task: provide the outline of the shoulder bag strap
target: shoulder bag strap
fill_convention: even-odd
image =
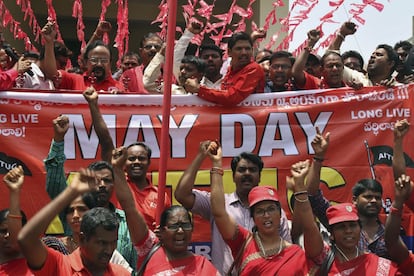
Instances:
[[[329,271],[330,271],[332,265],[335,257],[335,253],[333,249],[331,249],[326,257],[323,262],[320,268],[320,272],[319,275],[323,276],[327,276]]]
[[[142,263],[136,274],[138,276],[142,276],[148,262],[154,253],[160,248],[161,244],[162,243],[158,243],[154,245],[149,252]]]

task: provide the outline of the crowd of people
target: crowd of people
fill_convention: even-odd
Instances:
[[[199,21],[190,19],[185,30],[174,46],[173,70],[171,94],[195,94],[203,99],[218,104],[231,106],[237,104],[253,93],[268,93],[294,90],[350,87],[357,89],[362,87],[379,85],[392,86],[398,83],[409,83],[413,82],[414,49],[409,41],[398,41],[394,47],[381,43],[373,52],[367,64],[357,51],[340,52],[341,45],[347,36],[353,35],[357,29],[354,23],[345,21],[322,57],[312,53],[321,35],[320,30],[310,30],[307,35],[306,45],[296,57],[287,51],[260,50],[256,47],[258,39],[266,38],[266,33],[261,28],[249,34],[242,32],[236,32],[228,39],[225,51],[207,40],[201,43],[195,55],[186,55],[192,38],[201,33],[203,27]],[[102,41],[103,36],[111,30],[111,23],[104,21],[99,22],[92,36],[78,58],[78,67],[67,68],[67,62],[73,53],[62,42],[56,41],[56,24],[50,20],[41,31],[44,45],[40,54],[26,52],[18,59],[13,59],[7,55],[10,51],[0,50],[1,69],[0,76],[1,80],[0,89],[18,88],[83,91],[92,85],[96,90],[112,93],[164,94],[163,75],[166,44],[156,33],[149,33],[143,37],[138,53],[128,52],[122,57],[120,67],[112,74],[111,67],[112,61],[111,48]]]
[[[10,208],[0,211],[0,275],[294,275],[409,275],[414,267],[414,258],[400,237],[401,218],[404,204],[414,210],[413,182],[406,172],[403,143],[410,126],[407,120],[397,121],[394,128],[393,170],[395,181],[395,198],[384,226],[378,218],[381,208],[382,184],[374,179],[361,179],[354,185],[352,202],[331,205],[320,190],[320,173],[330,141],[331,133],[321,133],[318,128],[311,144],[314,155],[293,164],[285,185],[293,192],[294,203],[291,222],[281,207],[276,188],[269,186],[259,186],[264,163],[256,153],[242,152],[231,160],[232,177],[236,190],[229,194],[224,193],[222,154],[221,145],[216,141],[201,141],[197,154],[178,182],[173,196],[182,205],[171,205],[171,200],[166,193],[159,225],[155,222],[159,191],[147,176],[151,158],[151,148],[141,142],[116,148],[100,111],[98,101],[100,92],[154,94],[165,93],[162,77],[165,45],[158,35],[150,33],[142,39],[138,54],[130,52],[123,55],[121,68],[111,75],[111,50],[100,38],[112,28],[108,22],[101,21],[79,59],[80,68],[67,70],[66,63],[72,52],[56,40],[55,22],[48,22],[42,30],[44,49],[38,57],[25,53],[13,64],[7,57],[2,64],[0,88],[60,89],[82,91],[88,106],[101,148],[101,159],[80,170],[67,185],[64,167],[64,138],[69,128],[69,118],[60,114],[52,122],[54,132],[49,152],[45,154],[46,179],[45,188],[52,200],[28,220],[20,207],[19,195],[24,181],[23,169],[19,167],[11,169],[2,179],[9,191]],[[364,86],[381,85],[390,86],[413,81],[412,61],[413,49],[409,42],[399,42],[393,47],[383,44],[376,47],[366,67],[362,58],[355,50],[340,54],[340,46],[346,37],[355,33],[356,25],[350,22],[344,22],[326,53],[320,58],[311,52],[321,36],[318,30],[309,30],[307,45],[297,57],[286,51],[256,50],[254,41],[267,35],[261,30],[251,33],[235,33],[228,41],[227,60],[222,60],[226,53],[214,44],[202,44],[196,56],[185,56],[190,40],[203,29],[199,22],[191,20],[174,48],[174,75],[173,94],[196,94],[201,98],[221,105],[234,106],[253,93],[268,93],[292,90],[349,87],[358,89]],[[188,250],[194,228],[192,214],[197,214],[210,222],[212,242],[211,261]],[[207,158],[211,161],[210,192],[194,189],[195,180],[202,163]],[[57,215],[63,221],[64,233],[58,237],[45,235],[46,228]],[[328,239],[320,233],[322,228],[329,232]],[[7,55],[3,48],[0,52],[1,61]]]

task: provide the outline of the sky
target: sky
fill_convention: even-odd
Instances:
[[[347,37],[341,48],[341,51],[352,50],[356,50],[360,52],[366,62],[378,44],[388,44],[392,46],[397,42],[401,40],[407,40],[413,36],[413,28],[414,2],[411,0],[377,0],[376,2],[383,4],[385,9],[381,12],[370,6],[366,7],[361,17],[366,20],[364,25],[359,24],[356,20],[350,20],[358,25],[358,31],[353,35]],[[319,0],[318,4],[309,15],[309,19],[303,21],[295,32],[295,36],[293,41],[289,50],[294,50],[298,45],[304,41],[307,32],[320,24],[320,18],[332,9],[328,4],[328,0]],[[356,3],[360,4],[363,0],[345,0],[343,5],[334,14],[332,19],[338,23],[324,23],[323,28],[324,33],[332,33],[340,27],[342,23],[348,20],[351,16],[348,12],[351,8],[351,3]],[[319,51],[320,55],[325,51]],[[291,4],[295,1],[290,1]]]

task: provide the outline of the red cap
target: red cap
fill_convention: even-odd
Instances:
[[[279,202],[277,191],[276,189],[270,186],[255,186],[250,192],[248,196],[249,207],[250,207],[261,201],[269,200],[277,202]]]
[[[340,203],[342,204],[337,204],[332,206],[327,209],[326,213],[328,220],[329,225],[331,225],[342,222],[349,221],[358,221],[359,219],[357,211],[354,205],[350,203]]]

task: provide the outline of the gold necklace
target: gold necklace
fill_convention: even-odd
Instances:
[[[335,245],[334,245],[335,247],[341,255],[346,261],[349,261],[349,259],[340,248]],[[359,256],[359,250],[357,246],[355,246],[356,248],[356,256],[353,258],[351,259],[353,259]]]
[[[73,237],[74,236],[69,236],[70,246],[72,247],[71,250],[73,251],[78,248],[79,245],[78,244]]]
[[[259,247],[260,253],[261,256],[266,259],[270,259],[275,255],[279,254],[281,252],[282,248],[282,239],[283,238],[279,237],[279,248],[274,248],[267,250],[265,250],[259,235],[258,232],[255,232],[254,235],[256,241]]]

